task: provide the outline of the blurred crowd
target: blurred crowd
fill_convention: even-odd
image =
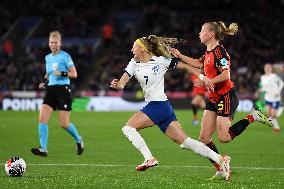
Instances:
[[[283,42],[282,38],[284,33],[281,28],[284,21],[280,19],[281,15],[281,5],[283,9],[283,3],[277,4],[266,1],[259,1],[259,5],[252,2],[235,3],[237,2],[229,1],[212,1],[208,2],[194,1],[177,4],[174,2],[167,4],[158,3],[145,6],[137,2],[130,9],[137,7],[141,7],[140,12],[141,17],[133,25],[131,30],[119,26],[115,26],[115,39],[113,42],[111,50],[111,56],[105,60],[100,68],[100,74],[92,81],[92,88],[96,90],[108,90],[108,83],[113,78],[118,77],[122,74],[122,70],[128,63],[132,55],[130,50],[136,38],[153,34],[160,36],[184,38],[189,41],[189,44],[179,44],[174,46],[187,55],[198,58],[202,56],[205,50],[204,46],[200,44],[198,35],[204,22],[211,21],[224,21],[227,25],[236,21],[239,25],[239,32],[237,36],[227,37],[222,42],[231,57],[231,77],[234,82],[237,89],[240,93],[252,93],[257,89],[260,76],[263,72],[263,65],[268,62],[273,63],[283,63]],[[166,83],[165,87],[166,91],[190,91],[192,87],[189,76],[184,71],[172,70],[166,76]],[[138,84],[130,83],[125,90],[139,89]],[[213,3],[219,2],[218,7]],[[137,12],[132,13],[137,15]]]
[[[136,38],[153,34],[160,36],[184,38],[190,42],[175,45],[182,53],[197,58],[202,56],[205,50],[204,46],[200,43],[198,35],[204,22],[211,21],[224,21],[227,25],[236,21],[239,25],[238,35],[231,37],[226,37],[222,43],[227,50],[231,57],[231,77],[239,93],[253,93],[257,88],[260,76],[263,72],[263,65],[268,62],[274,63],[283,61],[283,34],[284,36],[282,13],[284,1],[275,1],[261,0],[256,3],[252,1],[245,1],[241,2],[230,0],[194,1],[149,1],[128,0],[121,3],[114,1],[85,1],[81,0],[71,3],[65,0],[53,4],[49,2],[42,2],[37,10],[25,8],[16,13],[1,6],[0,14],[6,15],[4,24],[1,24],[0,33],[2,37],[15,21],[17,17],[9,18],[13,15],[34,15],[43,17],[47,27],[36,32],[33,37],[47,37],[50,30],[57,29],[62,31],[64,37],[94,38],[101,38],[102,42],[97,51],[97,55],[93,57],[91,47],[84,45],[67,47],[63,50],[69,51],[73,58],[81,75],[92,73],[87,81],[76,80],[74,88],[79,88],[82,83],[88,83],[84,90],[109,91],[109,82],[114,78],[118,78],[123,73],[123,69],[132,57],[131,48]],[[49,52],[47,47],[24,47],[24,58],[19,62],[13,57],[13,53],[9,55],[3,50],[4,44],[2,40],[2,47],[0,53],[0,90],[37,90],[35,87],[42,76],[44,71],[43,67],[44,55]],[[188,74],[183,71],[171,70],[166,76],[165,91],[190,91],[192,87]],[[128,91],[139,90],[139,85],[131,81],[124,90]],[[32,7],[32,0],[23,3],[28,7]],[[90,64],[97,64],[94,70],[90,69]],[[12,6],[19,6],[16,0]]]

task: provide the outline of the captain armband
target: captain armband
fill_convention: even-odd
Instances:
[[[175,58],[172,58],[170,63],[169,68],[173,68],[172,69],[176,68],[177,65],[180,60],[181,62],[180,58],[179,58],[173,57]]]
[[[66,77],[68,77],[68,72],[61,72],[61,76]]]

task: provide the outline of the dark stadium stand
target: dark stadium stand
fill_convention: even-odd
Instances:
[[[47,38],[50,31],[57,29],[63,33],[63,49],[71,54],[76,64],[79,76],[74,82],[73,89],[102,91],[109,91],[109,82],[115,77],[119,77],[132,55],[130,50],[134,40],[139,37],[154,34],[162,36],[179,37],[189,40],[189,44],[176,45],[182,52],[193,57],[200,57],[204,51],[204,47],[199,42],[198,34],[203,23],[207,21],[223,20],[226,24],[233,22],[239,23],[240,30],[238,35],[222,42],[231,56],[232,79],[240,93],[252,93],[256,90],[260,75],[266,62],[283,62],[283,22],[281,10],[284,6],[283,1],[275,1],[261,0],[255,4],[252,0],[240,3],[232,0],[192,1],[155,1],[157,2],[129,0],[120,3],[116,1],[70,1],[66,0],[58,1],[39,2],[34,0],[24,1],[13,1],[1,1],[0,8],[1,23],[0,28],[1,43],[0,54],[0,90],[38,90],[37,86],[44,73],[44,55],[48,53]],[[172,70],[166,76],[166,91],[187,91],[191,90],[192,85],[187,74],[180,71]],[[104,23],[109,23],[113,28],[112,40],[105,42],[102,31]],[[125,91],[139,90],[139,85],[130,82]],[[39,4],[35,9],[35,3]],[[217,2],[219,6],[215,7]]]

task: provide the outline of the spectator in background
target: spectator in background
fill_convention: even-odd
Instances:
[[[103,26],[103,37],[104,47],[109,48],[113,37],[113,27],[111,23],[109,21],[107,24],[106,22]]]
[[[10,58],[13,56],[14,52],[14,47],[13,43],[10,39],[6,39],[3,43],[3,49],[4,55],[5,55]]]

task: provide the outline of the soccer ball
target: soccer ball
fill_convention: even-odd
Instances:
[[[22,158],[18,157],[13,157],[9,159],[8,159],[6,163],[5,164],[5,172],[6,172],[8,176],[17,177],[21,176],[25,173],[26,169],[26,164],[24,160]]]

